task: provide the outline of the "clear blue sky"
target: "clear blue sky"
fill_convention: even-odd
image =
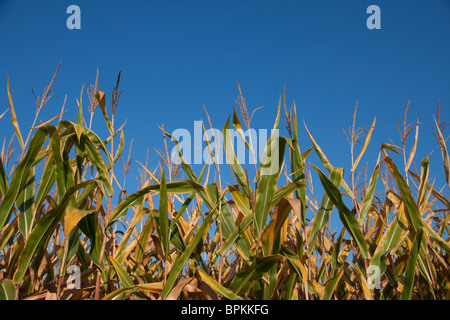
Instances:
[[[91,85],[94,81],[97,68],[100,72],[100,89],[106,90],[108,100],[119,70],[123,70],[120,89],[123,89],[116,118],[117,125],[127,120],[125,131],[128,144],[134,137],[133,158],[144,163],[147,147],[152,157],[152,168],[157,164],[155,148],[162,148],[162,135],[157,125],[163,124],[169,132],[181,127],[193,131],[193,122],[205,117],[203,106],[208,109],[215,127],[221,129],[232,110],[238,95],[237,81],[239,81],[249,108],[264,106],[255,115],[253,122],[254,128],[272,128],[279,97],[286,85],[288,107],[295,99],[300,125],[300,146],[302,151],[311,146],[302,124],[303,120],[334,166],[346,167],[346,179],[350,172],[349,146],[341,129],[350,126],[355,103],[359,100],[357,124],[369,126],[376,115],[377,123],[371,146],[361,163],[369,162],[369,173],[373,170],[380,144],[391,139],[398,145],[397,120],[402,118],[405,105],[411,100],[408,122],[414,122],[417,115],[421,121],[419,147],[416,164],[426,155],[433,152],[431,159],[432,176],[438,176],[442,185],[443,168],[439,150],[432,133],[438,100],[441,105],[441,121],[450,121],[450,0],[412,1],[353,0],[341,1],[186,1],[49,1],[0,0],[0,113],[7,109],[6,80],[9,73],[14,102],[22,131],[31,125],[35,107],[31,88],[40,96],[58,64],[63,62],[54,87],[56,92],[42,113],[41,119],[45,120],[60,111],[64,96],[68,94],[66,119],[76,121],[76,103],[82,84]],[[81,30],[68,30],[66,7],[76,3],[81,9]],[[366,8],[373,3],[381,8],[381,30],[368,30]],[[12,131],[8,116],[0,120],[0,137],[9,139]],[[94,122],[99,131],[105,133],[99,109]],[[137,174],[138,165],[132,167]]]

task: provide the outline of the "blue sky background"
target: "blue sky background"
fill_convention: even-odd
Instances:
[[[407,122],[414,122],[417,115],[421,123],[416,165],[420,167],[420,160],[430,152],[431,175],[438,178],[437,188],[444,185],[444,174],[440,152],[432,132],[438,99],[441,106],[441,121],[450,121],[450,0],[412,1],[353,0],[341,1],[316,0],[312,1],[122,1],[50,1],[0,0],[0,114],[9,107],[6,92],[6,81],[9,74],[15,107],[22,131],[26,133],[34,118],[35,104],[31,89],[40,96],[60,61],[62,65],[54,85],[55,94],[41,113],[40,119],[45,120],[59,113],[66,93],[67,119],[76,121],[76,102],[83,84],[87,87],[94,82],[97,68],[100,73],[99,88],[106,91],[108,102],[119,70],[123,71],[119,88],[123,89],[116,118],[117,126],[127,121],[125,129],[127,144],[134,138],[132,158],[145,163],[146,151],[150,149],[150,168],[154,168],[158,162],[155,148],[163,148],[162,134],[157,125],[163,124],[168,132],[181,128],[193,130],[194,121],[206,118],[203,107],[208,108],[214,127],[221,129],[236,103],[239,81],[249,108],[264,106],[256,113],[252,124],[255,129],[272,127],[279,98],[285,85],[288,107],[295,100],[299,119],[301,151],[312,146],[302,125],[303,119],[333,165],[346,168],[347,182],[350,174],[350,148],[341,129],[350,127],[355,104],[359,100],[357,125],[369,126],[376,115],[377,122],[371,144],[360,165],[369,162],[369,175],[373,169],[381,143],[391,140],[400,146],[397,130],[397,120],[402,119],[405,106],[411,100]],[[71,3],[81,7],[81,30],[68,30],[66,9]],[[366,8],[373,3],[381,8],[381,30],[368,30]],[[0,138],[8,141],[13,131],[7,114],[0,122]],[[106,137],[106,130],[98,108],[93,127]],[[128,177],[127,186],[133,190],[133,179]],[[135,162],[131,168],[136,175],[139,167]],[[311,162],[318,164],[317,157],[311,155]]]

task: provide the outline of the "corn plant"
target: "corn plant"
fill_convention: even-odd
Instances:
[[[295,105],[289,111],[280,98],[273,129],[279,129],[280,119],[284,117],[289,137],[270,135],[262,158],[278,152],[278,166],[273,174],[262,174],[266,162],[256,166],[254,179],[250,179],[247,170],[237,160],[228,165],[234,184],[224,184],[225,172],[216,162],[205,164],[200,172],[195,172],[185,159],[177,140],[161,127],[167,152],[158,152],[162,164],[153,171],[140,162],[140,188],[129,193],[118,180],[118,160],[122,159],[125,178],[131,161],[121,158],[125,145],[124,126],[116,128],[114,120],[120,94],[119,89],[120,73],[108,108],[105,92],[98,90],[98,72],[96,83],[88,89],[90,118],[85,118],[82,87],[76,121],[63,120],[64,107],[59,115],[31,128],[28,137],[23,140],[8,80],[7,91],[14,134],[8,149],[3,146],[0,161],[0,299],[97,299],[112,300],[129,299],[166,300],[175,299],[230,300],[263,299],[267,300],[450,299],[449,239],[449,201],[442,190],[436,190],[429,176],[429,157],[422,159],[419,171],[412,171],[417,147],[419,124],[407,125],[405,112],[401,147],[388,143],[380,145],[377,160],[370,177],[360,178],[364,168],[358,171],[358,166],[369,146],[376,122],[364,130],[355,129],[356,111],[348,137],[351,147],[351,182],[345,181],[343,168],[333,166],[305,124],[306,138],[312,146],[302,153],[299,146],[300,136]],[[251,117],[239,87],[238,108],[222,127],[227,160],[237,159],[228,129],[235,128],[251,154],[255,154],[251,138],[244,136],[241,121],[249,129]],[[435,132],[443,158],[446,183],[450,183],[449,159],[442,124],[437,118]],[[109,135],[103,139],[92,130],[92,117],[98,106],[101,110]],[[53,78],[41,97],[36,98],[36,117],[52,94]],[[167,151],[167,138],[178,151],[180,165],[174,164]],[[338,215],[343,228],[333,233],[330,228],[330,215]],[[407,136],[416,129],[412,151],[406,152]],[[70,268],[80,269],[78,286],[73,286]],[[320,163],[309,164],[309,156],[315,151]],[[355,160],[357,142],[364,137],[364,141]],[[14,155],[12,146],[19,143],[19,151]],[[394,163],[395,157],[403,157],[403,163]],[[313,186],[313,177],[320,182],[319,188]],[[211,152],[213,140],[209,139],[206,144]]]

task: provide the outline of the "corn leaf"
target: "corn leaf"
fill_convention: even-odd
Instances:
[[[262,161],[259,171],[263,173],[264,169],[268,170],[268,172],[260,175],[260,181],[256,193],[256,199],[254,213],[254,231],[255,235],[260,235],[264,227],[265,227],[275,194],[276,186],[283,161],[286,143],[286,139],[282,137],[276,138],[275,144],[269,141],[265,151],[263,157],[271,159],[271,161]],[[270,168],[275,165],[277,169]],[[275,157],[278,163],[274,163]],[[271,153],[270,158],[267,154]],[[270,140],[274,141],[272,138]],[[263,169],[261,169],[262,165]]]
[[[370,142],[375,126],[376,118],[375,118],[370,129],[369,130],[366,136],[365,140],[358,156],[356,160],[354,162],[351,171],[354,172],[366,150]]]
[[[404,284],[401,296],[401,300],[411,300],[413,293],[416,264],[419,251],[423,237],[423,229],[421,228],[417,230],[417,231],[411,251],[409,256],[405,274],[405,284]]]
[[[231,290],[238,295],[247,291],[251,285],[251,282],[259,279],[265,274],[277,263],[280,258],[280,255],[271,255],[273,256],[260,257],[256,257],[252,264],[244,270],[238,273],[235,277],[231,284]]]
[[[314,244],[316,240],[318,234],[321,229],[325,227],[328,223],[330,218],[330,214],[334,207],[334,205],[332,201],[326,193],[324,193],[320,207],[313,221],[311,231],[308,237],[308,248],[307,255],[310,256],[314,250]],[[341,168],[332,168],[330,175],[330,180],[337,188],[340,184],[342,179],[343,171]]]
[[[14,275],[13,281],[17,284],[21,283],[31,261],[36,252],[40,248],[45,247],[54,229],[64,215],[66,208],[73,194],[80,189],[85,187],[90,184],[95,183],[99,183],[95,180],[88,180],[72,187],[68,189],[58,206],[47,213],[44,217],[40,219],[31,233],[22,253],[19,259],[19,266]]]
[[[7,83],[7,89],[8,97],[10,105],[11,117],[12,123],[18,140],[23,151],[24,149],[25,151],[25,147],[23,139],[20,130],[15,110],[13,103],[12,96],[10,90],[10,85],[9,78],[8,76]]]
[[[168,277],[163,289],[162,294],[162,298],[166,299],[178,277],[183,267],[184,267],[190,256],[204,235],[209,229],[211,222],[211,220],[214,214],[211,212],[204,220],[202,224],[199,228],[191,241],[182,254],[174,263],[173,267]]]
[[[81,210],[77,208],[70,205],[67,207],[67,211],[66,214],[64,218],[64,233],[66,236],[69,235],[72,230],[78,225],[79,221],[87,215],[95,211],[93,210]]]
[[[133,282],[129,276],[126,270],[122,267],[120,263],[117,262],[114,258],[110,256],[109,259],[111,262],[118,276],[121,283],[124,287],[134,287],[134,283]]]
[[[233,145],[233,141],[231,137],[230,128],[230,119],[229,117],[223,129],[223,140],[226,156],[226,160],[232,169],[235,175],[242,192],[247,196],[249,195],[249,187],[247,181],[246,176],[242,167],[239,163],[236,156]]]
[[[325,284],[323,288],[323,291],[322,300],[330,300],[342,276],[345,270],[344,268],[345,264],[344,264],[337,273],[337,274],[328,280]]]
[[[446,178],[446,182],[449,186],[450,182],[450,160],[445,141],[441,130],[439,125],[435,119],[437,133],[438,135],[438,141],[444,163],[444,167]]]
[[[310,133],[305,123],[305,128],[310,139],[313,144],[314,148],[322,163],[326,169],[327,171],[331,172],[331,171],[333,167],[325,155]],[[341,186],[346,193],[353,199],[355,199],[355,196],[344,180],[341,181]]]
[[[101,108],[104,118],[106,124],[109,131],[111,135],[114,135],[114,131],[111,120],[110,119],[107,112],[105,98],[105,93],[101,91],[97,91],[97,92],[95,96],[96,99],[100,108]]]
[[[301,201],[297,199],[287,198],[282,198],[277,206],[273,216],[269,224],[263,232],[261,238],[262,243],[263,251],[266,256],[270,255],[277,254],[281,248],[280,235],[281,229],[291,210],[295,211],[298,214],[300,214],[301,208]]]
[[[7,279],[3,279],[1,280],[0,281],[0,300],[15,300],[16,298],[16,289],[15,285],[11,280]]]
[[[108,226],[109,227],[117,220],[126,215],[126,210],[142,201],[142,198],[152,191],[160,191],[160,184],[154,184],[156,185],[151,185],[140,190],[127,197],[115,208],[111,214]],[[203,190],[203,186],[197,183],[190,180],[182,180],[180,181],[170,182],[166,184],[166,188],[168,193],[189,193],[195,191]]]
[[[159,202],[159,212],[160,210],[159,220],[161,236],[162,244],[164,252],[164,259],[169,259],[169,241],[170,235],[168,211],[168,205],[167,190],[165,176],[165,172],[163,168],[160,187]]]
[[[210,276],[200,269],[196,269],[198,273],[204,282],[210,286],[216,293],[230,300],[242,300],[242,298],[237,295],[217,282],[214,278]]]
[[[34,225],[35,216],[34,203],[34,199],[35,179],[34,170],[32,167],[28,176],[29,178],[26,180],[25,185],[18,195],[16,202],[17,207],[19,210],[19,228],[25,239],[28,239],[30,233]]]
[[[385,157],[385,161],[388,167],[394,176],[396,182],[400,192],[402,198],[405,204],[405,210],[407,219],[410,224],[416,232],[419,228],[423,227],[423,221],[416,204],[414,200],[410,190],[406,182],[391,159],[389,157]]]
[[[367,246],[363,235],[358,222],[354,216],[343,202],[342,197],[339,191],[329,179],[325,176],[321,170],[314,165],[310,165],[319,173],[320,180],[327,194],[333,202],[339,211],[339,215],[344,226],[356,242],[364,259],[369,257]]]
[[[51,130],[52,126],[48,125],[41,128],[36,131],[24,156],[14,171],[8,191],[0,205],[0,229],[2,229],[9,219],[11,215],[12,209],[20,191],[22,186],[27,178],[27,174],[29,171],[40,151],[46,139],[47,133]]]
[[[369,186],[367,190],[366,194],[364,198],[362,207],[360,213],[359,221],[360,225],[362,225],[366,219],[368,213],[372,205],[374,194],[375,194],[376,186],[380,170],[381,165],[382,164],[378,163],[375,168],[369,182]]]

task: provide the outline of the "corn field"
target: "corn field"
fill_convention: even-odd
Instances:
[[[351,178],[344,181],[344,169],[332,165],[307,127],[305,137],[300,137],[295,104],[289,111],[284,100],[280,98],[273,129],[278,129],[285,122],[288,136],[270,136],[263,156],[279,151],[279,165],[274,175],[260,174],[264,164],[256,166],[254,178],[238,161],[227,165],[205,164],[200,172],[194,172],[178,147],[180,164],[172,163],[166,145],[179,146],[178,141],[161,127],[167,150],[156,155],[161,164],[154,170],[140,163],[139,189],[131,192],[124,189],[125,182],[119,181],[120,164],[126,169],[131,162],[125,151],[124,125],[117,127],[114,120],[119,98],[120,72],[109,102],[96,83],[87,89],[88,103],[84,98],[86,88],[81,88],[76,121],[63,120],[64,105],[60,115],[36,125],[36,119],[27,136],[22,133],[13,103],[13,94],[8,81],[7,88],[9,107],[0,117],[5,122],[10,115],[14,131],[10,144],[3,144],[0,160],[0,299],[31,300],[304,300],[415,300],[450,298],[449,221],[450,202],[442,189],[435,189],[429,174],[429,158],[415,160],[418,144],[419,122],[407,124],[405,111],[403,124],[399,128],[402,144],[398,146],[390,142],[377,147],[369,144],[377,122],[363,129],[356,128],[355,119],[347,135],[351,148]],[[238,106],[223,126],[224,144],[232,144],[226,130],[234,127],[240,133],[250,126],[251,117],[239,88]],[[443,160],[443,175],[448,187],[450,171],[449,158],[443,133],[445,126],[438,117],[434,129]],[[364,177],[361,161],[368,148],[377,148],[379,156],[372,171]],[[90,128],[95,110],[101,111],[109,134],[102,138]],[[56,73],[40,98],[36,96],[36,118],[51,96]],[[338,215],[343,227],[334,233],[330,230],[330,215]],[[79,270],[79,286],[73,286],[74,279],[70,270]],[[300,151],[299,138],[311,144],[309,149]],[[236,159],[232,146],[226,149],[226,159]],[[241,135],[249,152],[253,153],[251,140]],[[233,185],[223,183],[225,173],[232,176]],[[308,162],[313,152],[321,161],[315,164]],[[413,147],[406,148],[408,137]],[[312,185],[313,178],[320,182]]]

